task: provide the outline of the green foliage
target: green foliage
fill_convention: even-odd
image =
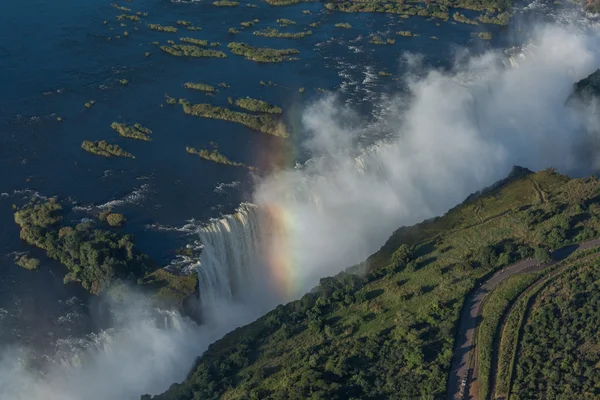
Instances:
[[[336,28],[340,28],[351,29],[352,27],[352,25],[348,23],[336,23],[335,26]]]
[[[123,123],[112,122],[111,128],[118,132],[120,136],[140,140],[147,141],[151,141],[150,135],[152,134],[152,131],[138,123],[136,123],[132,126],[129,126]]]
[[[248,97],[235,100],[234,104],[238,107],[245,109],[249,111],[264,113],[275,114],[282,114],[283,111],[280,107],[272,105],[262,100],[255,99]]]
[[[212,86],[203,83],[199,83],[187,82],[185,84],[184,82],[184,87],[190,89],[201,91],[210,92],[214,92],[215,88]]]
[[[109,213],[106,217],[106,221],[110,226],[115,227],[119,227],[125,224],[126,219],[122,214],[118,213]]]
[[[281,27],[286,27],[289,25],[294,25],[297,23],[294,21],[289,19],[281,18],[276,21]]]
[[[160,46],[161,50],[169,54],[180,57],[182,56],[193,57],[223,58],[228,57],[225,53],[215,50],[203,49],[197,46],[193,45],[178,45],[174,44],[170,46]]]
[[[294,39],[303,38],[306,36],[312,35],[313,31],[306,31],[294,33],[288,32],[281,32],[277,29],[268,27],[263,30],[253,32],[253,35],[257,36],[277,38],[287,38]]]
[[[212,151],[203,149],[198,150],[194,148],[190,147],[186,147],[186,150],[188,153],[197,155],[204,159],[217,163],[221,164],[234,166],[247,168],[253,171],[254,167],[248,166],[242,163],[236,162],[230,160],[225,156],[219,152],[217,148],[214,148]]]
[[[234,111],[228,109],[207,104],[197,104],[193,105],[185,100],[180,99],[180,103],[183,105],[184,113],[200,117],[225,120],[241,124],[251,129],[276,136],[283,137],[288,137],[285,127],[274,117],[270,115],[259,115],[257,116],[245,113]]]
[[[264,0],[269,4],[275,6],[285,6],[297,4],[301,3],[304,0]]]
[[[475,33],[472,33],[472,36],[484,40],[491,40],[492,36],[492,33],[488,32],[479,32]]]
[[[243,56],[247,59],[257,62],[269,62],[271,63],[282,62],[285,56],[293,54],[299,54],[300,52],[296,49],[283,49],[261,48],[254,47],[244,43],[238,42],[232,42],[227,45],[228,47],[233,54]]]
[[[15,212],[14,217],[15,222],[22,228],[27,227],[33,227],[46,228],[58,224],[62,219],[61,210],[62,212],[62,206],[53,197],[46,202],[41,203],[39,202],[32,202],[25,207]]]
[[[498,334],[503,317],[510,306],[522,292],[538,278],[536,274],[522,274],[512,276],[502,283],[487,296],[482,307],[482,320],[477,330],[478,373],[478,380],[479,398],[487,400],[488,396],[491,375],[492,363],[492,354],[498,343]]]
[[[374,12],[398,14],[403,17],[414,16],[416,15],[424,17],[433,17],[441,19],[445,21],[449,19],[448,7],[444,4],[429,3],[424,7],[414,2],[396,2],[390,3],[386,2],[370,1],[363,2],[350,0],[351,1],[345,1],[326,3],[325,7],[332,11],[336,10],[344,12]]]
[[[148,274],[137,282],[144,288],[152,291],[154,298],[167,306],[181,307],[186,299],[191,296],[196,292],[198,285],[198,281],[197,274],[194,272],[188,275],[172,273],[165,269],[159,268]]]
[[[478,17],[478,20],[482,23],[491,24],[495,24],[505,26],[509,24],[512,15],[510,11],[505,11],[495,15],[487,13]]]
[[[80,147],[84,150],[93,154],[105,157],[112,157],[114,156],[135,158],[132,154],[128,153],[116,144],[110,144],[104,140],[100,141],[94,141],[94,142],[85,140]]]
[[[30,270],[36,270],[39,268],[40,262],[38,259],[29,257],[25,255],[22,256],[15,259],[15,263],[23,268]]]
[[[208,46],[208,41],[194,38],[187,37],[183,37],[179,39],[182,42],[190,43],[195,45],[202,46]]]
[[[93,223],[81,223],[75,226],[60,226],[62,207],[54,201],[43,203],[30,203],[15,213],[15,220],[21,227],[20,237],[29,244],[44,249],[49,257],[57,260],[62,264],[66,266],[69,272],[65,277],[65,281],[79,281],[84,288],[95,294],[102,292],[107,285],[116,279],[131,279],[142,276],[151,269],[147,257],[138,252],[130,235],[119,235],[114,233],[93,228]]]
[[[141,20],[139,16],[135,15],[121,14],[116,17],[118,21],[123,21],[127,19],[127,20],[134,21],[139,21]]]
[[[539,399],[562,398],[597,399],[600,395],[600,343],[598,334],[600,298],[600,264],[597,258],[593,258],[591,262],[584,263],[578,268],[574,268],[563,274],[540,292],[525,326],[518,359],[516,378],[511,397],[515,399]]]
[[[165,26],[158,24],[148,24],[148,27],[152,30],[154,30],[164,32],[174,33],[178,32],[178,29],[175,27],[169,26]]]
[[[174,105],[177,104],[177,100],[174,98],[165,93],[165,99],[166,103],[170,105]]]
[[[219,1],[215,1],[212,3],[214,6],[221,7],[235,7],[239,6],[240,3],[235,1],[225,0],[217,0]]]
[[[478,25],[478,23],[476,20],[472,20],[463,14],[457,11],[453,15],[453,19],[458,22],[468,24],[474,25]]]
[[[549,252],[546,248],[538,247],[536,247],[534,252],[534,256],[538,262],[542,263],[546,263],[550,261],[551,257]]]
[[[523,297],[518,299],[514,306],[510,309],[510,313],[507,315],[506,322],[502,330],[498,353],[495,393],[496,397],[506,397],[508,393],[512,374],[516,347],[517,345],[519,332],[529,298]]]

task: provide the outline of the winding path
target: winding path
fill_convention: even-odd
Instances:
[[[564,259],[577,250],[582,250],[600,247],[600,238],[561,248],[552,253],[552,261],[541,265],[536,259],[526,259],[505,268],[495,274],[482,284],[466,298],[459,320],[459,327],[454,348],[450,374],[447,391],[447,400],[478,399],[476,390],[471,390],[473,382],[477,382],[477,369],[472,367],[476,364],[474,345],[476,329],[481,320],[481,308],[482,302],[486,295],[500,283],[509,277],[518,273],[539,271]]]

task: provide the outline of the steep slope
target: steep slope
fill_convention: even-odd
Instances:
[[[208,349],[182,384],[175,384],[166,393],[153,397],[157,400],[210,399],[333,399],[436,398],[443,395],[448,376],[457,319],[465,296],[481,278],[502,267],[533,254],[536,247],[554,248],[596,236],[600,228],[600,183],[596,178],[572,179],[549,170],[534,174],[518,168],[513,176],[480,194],[473,196],[441,217],[398,230],[368,262],[368,273],[363,276],[344,274],[322,280],[320,286],[300,300],[279,307],[251,324],[231,332]]]

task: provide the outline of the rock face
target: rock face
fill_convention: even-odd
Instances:
[[[568,104],[571,101],[576,98],[585,101],[589,101],[592,97],[596,97],[600,96],[600,68],[593,73],[587,77],[574,84],[574,91],[567,101]]]

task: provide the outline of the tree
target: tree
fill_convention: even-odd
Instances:
[[[534,257],[541,263],[546,263],[550,261],[551,257],[549,252],[546,248],[537,247],[534,252]]]

